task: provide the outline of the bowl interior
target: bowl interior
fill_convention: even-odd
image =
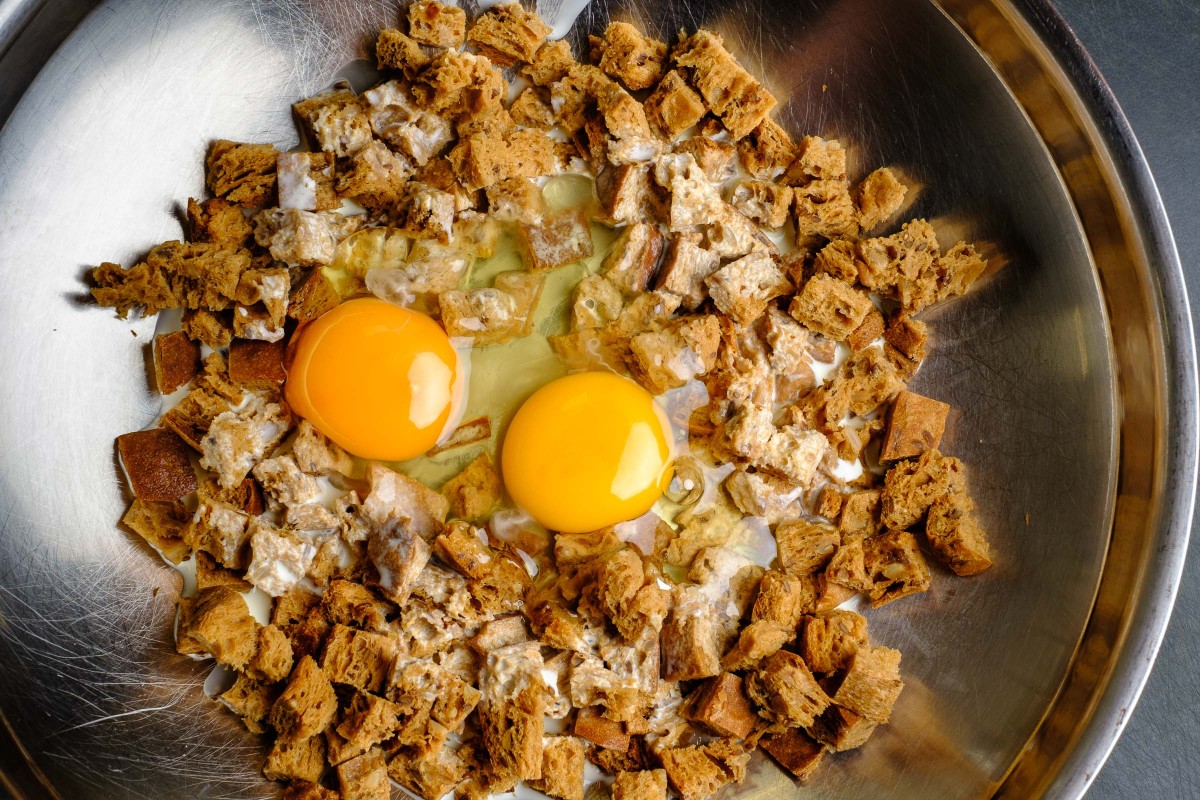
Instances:
[[[114,457],[113,437],[152,423],[161,406],[146,377],[153,320],[125,324],[86,302],[84,270],[104,259],[128,264],[155,243],[180,237],[180,204],[203,191],[202,153],[213,137],[294,144],[289,103],[328,84],[368,51],[373,32],[398,21],[393,2],[324,0],[112,0],[86,20],[44,70],[0,135],[0,541],[0,708],[34,761],[64,797],[269,797],[275,790],[258,777],[263,745],[201,690],[209,666],[174,655],[171,627],[178,576],[137,539],[114,526],[128,501]],[[769,0],[659,4],[553,1],[541,5],[577,45],[613,18],[629,19],[662,36],[701,25],[716,29],[782,102],[777,117],[794,133],[835,137],[850,145],[855,172],[897,164],[922,188],[911,215],[931,218],[947,245],[961,237],[981,241],[1002,269],[966,298],[927,312],[935,349],[911,388],[953,404],[944,450],[965,459],[974,493],[998,555],[996,568],[979,579],[959,579],[936,567],[932,592],[868,613],[873,640],[901,649],[906,687],[892,720],[863,750],[831,759],[803,793],[814,798],[969,797],[988,795],[1017,759],[1061,684],[1093,604],[1111,527],[1116,452],[1113,356],[1102,297],[1082,230],[1054,162],[1024,113],[987,61],[939,9],[925,0]],[[776,796],[794,791],[792,783],[758,755],[746,795]]]

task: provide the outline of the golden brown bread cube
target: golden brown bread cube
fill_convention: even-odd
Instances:
[[[117,447],[125,470],[129,478],[132,490],[137,498],[147,501],[174,501],[198,489],[195,471],[191,463],[188,447],[175,432],[160,428],[126,434],[117,437]]]
[[[697,690],[690,713],[690,718],[712,730],[720,736],[741,739],[748,738],[760,721],[744,691],[742,678],[730,671],[707,681],[703,687]]]
[[[121,521],[150,544],[168,560],[176,564],[187,558],[192,546],[183,537],[184,530],[192,515],[181,501],[146,501],[136,497]]]
[[[707,109],[699,94],[688,85],[683,75],[677,69],[667,73],[644,103],[645,112],[648,120],[669,140],[673,140],[700,121]]]
[[[172,409],[162,416],[161,425],[172,430],[194,450],[200,451],[200,444],[216,417],[229,410],[229,401],[205,389],[194,389]]]
[[[206,308],[210,310],[222,310],[238,299],[242,276],[251,266],[249,254],[243,249],[220,243],[183,243],[171,241],[157,246],[147,254],[147,263],[165,273],[180,306],[187,308]]]
[[[483,655],[494,650],[512,645],[530,641],[529,631],[524,616],[517,614],[513,614],[492,619],[482,625],[477,633],[469,642],[471,647]]]
[[[535,271],[547,271],[590,257],[594,251],[589,223],[586,214],[579,210],[546,215],[539,224],[518,224],[519,243],[528,261],[528,268]]]
[[[322,595],[320,607],[323,614],[330,622],[375,631],[381,631],[386,628],[388,619],[395,609],[389,602],[380,598],[366,586],[348,580],[336,579],[330,581]]]
[[[721,267],[719,256],[702,245],[700,235],[692,232],[672,233],[655,288],[669,292],[681,298],[681,305],[688,310],[696,310],[709,294],[704,281]]]
[[[408,182],[414,172],[412,163],[406,158],[392,151],[382,141],[372,140],[349,157],[336,179],[336,190],[339,196],[352,199],[372,212],[384,213],[408,199]]]
[[[708,30],[701,29],[677,45],[674,54],[676,66],[690,69],[690,81],[697,89],[713,113],[719,118],[735,141],[742,138],[758,127],[777,102],[761,83],[741,67],[724,46],[720,36]]]
[[[285,791],[282,800],[340,800],[339,794],[318,784],[303,780],[292,780]]]
[[[798,148],[786,130],[772,119],[767,118],[736,144],[742,165],[750,175],[761,180],[773,180],[786,170],[795,160],[798,153]]]
[[[666,800],[667,794],[667,778],[665,770],[660,769],[652,770],[630,771],[617,771],[612,788],[612,800]]]
[[[838,140],[828,140],[815,136],[804,136],[798,146],[795,159],[789,166],[784,180],[795,185],[807,184],[813,181],[839,181],[846,179],[847,169],[847,152]]]
[[[830,700],[799,655],[781,650],[768,657],[759,669],[749,674],[746,679],[746,691],[751,700],[758,706],[762,715],[771,721],[791,727],[808,727],[829,704]]]
[[[736,146],[728,142],[716,140],[706,135],[696,135],[679,143],[674,148],[674,153],[691,155],[705,175],[712,183],[720,184],[735,176],[737,155]],[[788,204],[790,206],[790,187],[779,187],[787,190]]]
[[[891,236],[860,240],[858,246],[861,264],[860,279],[865,287],[898,300],[905,312],[914,313],[931,304],[965,293],[985,271],[987,263],[971,245],[959,242],[946,252],[941,252],[935,231],[927,221],[918,219],[906,223],[899,232]]]
[[[342,83],[292,105],[295,113],[320,150],[330,153],[339,158],[348,158],[372,142],[372,132],[364,101]]]
[[[802,398],[798,406],[810,424],[828,434],[836,434],[842,420],[847,414],[862,415],[874,410],[883,403],[893,398],[905,385],[895,366],[879,348],[868,348],[850,356],[831,380]]]
[[[990,568],[992,561],[986,535],[973,515],[973,504],[965,492],[956,492],[944,496],[934,501],[930,507],[926,523],[926,536],[935,555],[940,561],[960,576],[976,575]]]
[[[491,550],[476,534],[477,529],[470,525],[459,521],[454,521],[447,526],[444,532],[434,540],[435,553],[448,565],[468,578],[475,579],[482,577],[485,573],[488,565],[493,557]]]
[[[461,783],[466,777],[471,766],[463,754],[467,748],[457,751],[447,746],[432,748],[417,746],[399,748],[388,763],[388,775],[395,781],[424,800],[439,800]]]
[[[319,735],[296,741],[277,739],[268,754],[263,770],[264,776],[272,781],[301,780],[312,783],[319,781],[326,768],[326,742],[323,736]]]
[[[239,339],[230,343],[228,365],[230,380],[237,385],[242,386],[253,391],[264,391],[281,387],[286,377],[286,373],[283,366],[284,341],[272,342]]]
[[[584,781],[585,751],[583,743],[580,739],[572,736],[545,736],[543,743],[543,755],[542,778],[529,781],[530,787],[559,800],[584,800]]]
[[[530,87],[522,91],[513,101],[509,109],[513,122],[524,127],[545,130],[552,128],[555,122],[553,109],[547,100],[543,98],[537,89]]]
[[[253,231],[241,207],[218,197],[201,201],[189,198],[186,211],[189,242],[216,242],[240,247],[245,245],[252,235]]]
[[[518,644],[488,654],[487,664],[481,673],[480,688],[483,697],[479,706],[479,718],[483,745],[488,750],[491,767],[499,777],[506,781],[537,779],[541,777],[542,763],[543,722],[548,695],[540,676],[542,661],[537,644]],[[535,658],[528,658],[511,673],[507,671],[510,652],[537,654]],[[504,681],[505,673],[515,676],[511,681]],[[499,675],[496,668],[501,666],[505,667]],[[531,673],[537,669],[537,678]]]
[[[734,208],[756,222],[768,228],[781,228],[788,219],[793,199],[793,192],[790,187],[767,181],[751,180],[741,182],[735,187],[730,201]]]
[[[719,325],[714,314],[682,319],[672,321],[665,329],[637,334],[630,342],[630,357],[627,362],[633,377],[653,394],[658,395],[683,385],[699,376],[706,374],[714,367],[719,343]]]
[[[299,741],[321,734],[333,721],[337,713],[337,700],[328,677],[311,656],[304,656],[298,662],[289,679],[288,684],[271,709],[270,720],[273,727],[278,731],[280,739],[286,741]]]
[[[834,752],[841,752],[859,747],[865,744],[878,725],[848,709],[832,704],[809,729],[812,736]]]
[[[927,342],[927,328],[926,324],[905,314],[899,314],[889,322],[883,335],[886,343],[894,348],[915,364],[919,364],[925,357]]]
[[[772,300],[791,291],[791,285],[770,256],[762,252],[755,252],[727,264],[714,272],[705,279],[704,283],[717,308],[742,325],[750,325],[762,315]]]
[[[895,215],[903,205],[908,189],[892,169],[885,167],[874,171],[867,176],[858,187],[856,199],[859,215],[859,223],[862,230],[869,231],[887,221]]]
[[[378,70],[398,70],[403,72],[406,77],[413,78],[432,60],[418,41],[399,30],[382,28],[376,42],[376,62]]]
[[[224,566],[211,554],[203,550],[196,550],[195,555],[196,583],[198,589],[202,590],[217,586],[228,586],[240,592],[248,591],[252,588],[251,584],[240,575],[238,571]]]
[[[652,207],[660,200],[651,181],[649,165],[642,164],[605,165],[595,179],[595,191],[599,204],[599,217],[610,225],[625,225],[643,222],[647,213],[653,213]]]
[[[801,238],[813,236],[832,238],[854,235],[858,230],[857,212],[851,196],[849,182],[844,180],[815,180],[803,186],[794,187],[793,196],[797,236]]]
[[[905,530],[923,520],[931,504],[940,497],[965,490],[965,476],[963,466],[959,459],[943,455],[936,449],[928,449],[916,459],[898,462],[886,474],[882,496],[881,517],[883,523],[888,529]]]
[[[885,322],[881,313],[873,307],[862,322],[847,338],[847,343],[853,351],[860,351],[871,345],[885,333]]]
[[[333,155],[327,152],[288,152],[279,154],[277,162],[278,205],[283,208],[292,208],[311,211],[339,209],[341,201],[334,192],[334,173],[335,161]]]
[[[668,749],[660,753],[662,764],[671,785],[679,794],[682,800],[703,800],[713,795],[723,786],[731,782],[731,778],[722,767],[707,754],[703,747],[692,747]]]
[[[898,599],[928,590],[931,580],[927,565],[912,534],[893,530],[865,539],[863,543],[865,571],[871,583],[866,592],[875,608]]]
[[[296,437],[293,440],[293,456],[299,468],[305,473],[317,475],[336,471],[348,476],[353,470],[353,458],[339,446],[331,441],[306,420],[301,420]]]
[[[626,304],[619,288],[604,275],[585,275],[576,286],[572,300],[571,326],[574,331],[601,329],[617,320]]]
[[[587,740],[602,748],[623,751],[629,747],[630,738],[623,723],[614,721],[604,716],[594,708],[583,708],[578,711],[573,730],[574,735]]]
[[[540,188],[533,180],[526,178],[514,178],[501,181],[487,188],[485,193],[488,201],[488,214],[503,222],[520,222],[528,224],[537,224],[548,210]]]
[[[800,653],[809,668],[816,673],[827,673],[847,668],[851,659],[860,648],[867,645],[867,620],[860,615],[847,610],[836,610],[805,618],[803,631],[799,639]]]
[[[756,620],[741,630],[737,643],[725,655],[722,660],[722,668],[731,671],[738,671],[756,668],[763,659],[779,650],[795,638],[795,628],[786,627],[770,620]]]
[[[632,25],[624,22],[612,22],[607,27],[602,37],[592,37],[592,59],[605,74],[620,81],[631,90],[647,89],[656,84],[661,76],[668,49],[666,44],[644,34]]]
[[[880,456],[882,462],[919,456],[927,450],[939,448],[950,406],[947,404],[906,390],[900,392],[893,403]]]
[[[864,536],[873,535],[881,530],[881,492],[877,490],[862,490],[845,495],[839,522],[839,529],[844,538],[853,534]]]
[[[443,325],[450,336],[470,338],[476,347],[502,343],[529,333],[533,326],[535,309],[545,280],[544,274],[515,270],[497,275],[494,287],[461,291],[456,290],[444,292],[438,298]]]
[[[810,574],[821,570],[833,555],[841,541],[841,536],[837,529],[825,523],[798,520],[778,523],[775,530],[779,561],[785,572],[796,575]]]
[[[204,309],[191,309],[185,310],[182,321],[182,329],[189,338],[216,350],[228,347],[233,335],[232,324],[229,312],[215,312]]]
[[[552,647],[562,650],[584,650],[587,646],[584,638],[584,630],[580,619],[574,614],[560,601],[543,600],[530,605],[528,612],[530,623],[539,640]]]
[[[257,650],[258,642],[258,624],[250,614],[244,599],[235,589],[223,586],[212,588],[200,593],[196,599],[181,599],[177,646],[180,652],[187,654],[206,653],[211,655],[221,664],[240,671],[245,668]]]
[[[845,495],[835,485],[831,484],[822,488],[818,495],[815,510],[816,515],[825,518],[837,526]]]
[[[89,273],[94,285],[90,292],[99,306],[115,308],[120,318],[126,318],[130,310],[142,307],[144,315],[151,316],[166,308],[175,308],[179,306],[179,302],[163,271],[159,267],[146,263],[140,263],[127,270],[115,263],[104,262]]]
[[[437,665],[430,661],[394,665],[387,689],[387,697],[406,709],[428,706],[429,717],[449,731],[458,731],[481,700],[481,692],[461,677],[452,673],[448,668]]]
[[[837,239],[830,242],[820,249],[812,260],[811,267],[812,274],[823,274],[831,276],[849,285],[855,285],[859,278],[859,271],[860,267],[856,242],[851,239]]]
[[[335,730],[348,746],[362,752],[390,738],[400,726],[400,718],[404,711],[401,707],[390,701],[365,692],[356,692],[349,705],[343,709],[340,721]]]
[[[760,742],[761,747],[781,766],[802,782],[807,780],[819,766],[825,751],[824,747],[801,730],[790,729],[779,733],[773,733],[766,736]]]
[[[690,680],[715,676],[721,672],[721,632],[714,613],[693,607],[681,610],[678,602],[662,628],[661,636],[663,676],[668,680]]]
[[[265,722],[278,691],[275,687],[257,681],[243,673],[238,675],[232,686],[219,696],[219,700],[242,719],[248,730],[254,733],[262,733],[266,731]]]
[[[521,73],[537,86],[547,86],[565,77],[573,66],[577,64],[571,52],[569,44],[564,38],[545,42],[535,53],[533,59],[521,66]]]
[[[469,191],[485,188],[504,179],[521,177],[532,178],[558,173],[558,154],[556,143],[543,132],[535,130],[521,130],[501,138],[478,135],[469,136],[462,140],[450,151],[448,158],[461,184]]]
[[[288,316],[300,322],[310,322],[338,305],[340,298],[335,288],[322,269],[318,268],[313,270],[292,289],[288,307]]]
[[[494,6],[474,21],[467,35],[468,42],[501,67],[511,66],[519,62],[531,62],[551,31],[535,13],[527,11],[517,2]]]
[[[277,683],[288,677],[293,668],[294,656],[290,642],[279,627],[272,625],[259,627],[257,649],[247,667],[247,674],[266,683]]]
[[[505,81],[500,71],[488,58],[467,52],[449,50],[438,54],[420,74],[410,89],[418,105],[433,113],[453,119],[483,117],[501,105],[506,92]]]
[[[843,534],[842,543],[826,567],[823,577],[826,581],[856,592],[868,590],[872,584],[866,570],[862,534]]]
[[[557,122],[573,135],[579,132],[590,119],[595,130],[584,134],[594,133],[603,129],[604,123],[598,107],[598,98],[607,95],[613,100],[624,91],[597,67],[591,65],[571,63],[564,75],[550,84],[551,103],[555,111]]]
[[[601,266],[601,273],[625,294],[631,296],[647,290],[663,252],[666,242],[665,237],[657,225],[638,222],[625,228]]]
[[[466,15],[463,9],[433,0],[421,0],[408,6],[407,16],[409,25],[409,36],[423,44],[439,47],[456,48],[463,44],[466,34]]]
[[[154,342],[154,354],[156,381],[161,394],[168,395],[190,382],[200,372],[200,349],[183,331],[157,335]]]
[[[327,639],[321,665],[330,681],[350,685],[369,692],[379,692],[382,688],[396,650],[396,641],[386,636],[335,624]]]
[[[235,204],[250,207],[269,205],[275,195],[278,150],[274,145],[238,143],[227,140],[217,140],[210,146],[206,162],[206,185],[213,194]]]
[[[338,765],[337,774],[343,800],[390,800],[391,794],[386,762],[382,749],[372,748],[362,755]]]
[[[884,724],[889,720],[892,709],[904,685],[899,673],[901,655],[899,651],[885,647],[861,647],[852,658],[846,674],[833,697],[835,703],[875,723]]]
[[[752,608],[751,617],[752,621],[767,621],[775,623],[782,627],[794,630],[804,614],[809,613],[815,608],[818,587],[814,577],[806,575],[792,575],[772,568],[765,573],[759,585],[758,595]]]

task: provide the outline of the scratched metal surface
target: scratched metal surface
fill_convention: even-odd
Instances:
[[[396,20],[395,3],[334,0],[227,0],[205,3],[111,0],[84,22],[38,78],[0,136],[0,377],[0,708],[45,781],[64,798],[269,797],[274,791],[258,777],[263,748],[200,689],[208,667],[172,654],[170,623],[178,577],[115,523],[128,500],[117,476],[112,437],[152,422],[160,407],[145,378],[152,320],[126,325],[82,301],[80,276],[99,259],[129,262],[152,244],[178,236],[178,202],[201,191],[200,154],[212,136],[294,143],[287,103],[328,83],[348,63],[365,55],[370,32]],[[760,762],[744,790],[747,796],[955,798],[991,796],[1026,747],[1066,677],[1079,639],[1093,628],[1118,476],[1118,367],[1143,375],[1125,349],[1121,320],[1165,317],[1153,300],[1102,290],[1088,252],[1099,243],[1076,214],[1059,157],[993,68],[1002,53],[983,57],[942,11],[923,0],[745,0],[680,4],[596,2],[586,8],[569,35],[576,41],[614,16],[630,17],[662,35],[701,24],[718,28],[783,100],[780,118],[795,132],[837,136],[852,144],[858,166],[899,163],[925,184],[915,213],[934,217],[945,231],[985,240],[1008,267],[968,299],[930,315],[938,349],[914,387],[955,404],[946,448],[966,459],[999,554],[996,570],[971,582],[937,574],[934,591],[871,614],[873,636],[904,651],[907,687],[892,722],[863,751],[834,760],[802,791]],[[1149,416],[1155,448],[1179,395],[1195,397],[1190,346],[1161,345],[1162,331],[1148,324],[1144,397],[1121,396],[1124,409]],[[1175,561],[1134,549],[1159,602],[1177,576]],[[1178,509],[1155,529],[1160,553],[1178,551]],[[1156,484],[1143,512],[1156,527],[1163,486]],[[1194,462],[1194,424],[1173,431]],[[1145,666],[1125,677],[1124,696],[1135,697]],[[976,4],[948,3],[968,26]],[[1130,279],[1152,294],[1162,288],[1139,272]],[[1194,481],[1194,467],[1173,491],[1186,494]],[[1166,387],[1171,366],[1182,389]]]

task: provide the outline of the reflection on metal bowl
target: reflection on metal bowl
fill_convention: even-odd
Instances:
[[[663,4],[601,0],[585,6],[568,34],[577,46],[612,17],[631,18],[663,37],[698,24],[716,28],[782,101],[777,117],[793,131],[842,138],[860,169],[896,163],[922,187],[912,213],[930,217],[946,233],[980,240],[1005,267],[965,299],[927,313],[937,349],[913,386],[954,404],[944,447],[971,465],[972,485],[999,556],[995,570],[970,582],[938,574],[933,591],[873,614],[872,638],[903,650],[907,688],[889,725],[861,752],[834,760],[804,792],[806,798],[1080,796],[1096,773],[1137,697],[1162,635],[1182,565],[1196,477],[1196,369],[1181,274],[1154,186],[1126,124],[1078,43],[1043,0],[738,0]],[[177,574],[114,524],[126,503],[113,456],[113,436],[151,422],[160,407],[144,376],[152,320],[135,322],[132,338],[82,295],[83,268],[101,258],[128,262],[143,248],[178,235],[176,201],[201,191],[200,156],[209,137],[290,142],[295,137],[287,103],[328,84],[344,66],[367,56],[371,31],[394,22],[394,3],[377,0],[111,0],[82,22],[28,90],[0,135],[0,504],[0,710],[17,747],[0,748],[7,783],[20,797],[269,797],[277,790],[260,778],[262,744],[202,693],[207,665],[174,655],[170,636]],[[0,85],[19,86],[67,3],[0,2]],[[747,798],[796,794],[792,783],[762,759],[742,789]],[[543,15],[578,12],[575,3],[543,2]],[[46,5],[21,36],[28,9]]]

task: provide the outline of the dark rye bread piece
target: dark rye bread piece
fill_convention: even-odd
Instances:
[[[149,501],[166,501],[175,500],[196,491],[198,485],[196,475],[190,459],[190,450],[184,441],[173,431],[159,428],[125,434],[117,438],[118,451],[136,498]]]

